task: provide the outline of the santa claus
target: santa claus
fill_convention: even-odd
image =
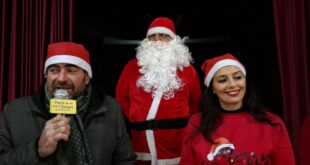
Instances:
[[[185,127],[189,116],[198,110],[201,95],[200,82],[196,71],[190,62],[193,62],[190,51],[179,36],[175,32],[174,23],[168,18],[161,17],[155,19],[150,25],[147,32],[147,36],[138,47],[136,58],[129,61],[123,70],[118,82],[116,92],[116,98],[119,102],[124,113],[130,123],[133,148],[137,155],[138,164],[144,163],[161,164],[178,164],[180,159],[180,154]]]

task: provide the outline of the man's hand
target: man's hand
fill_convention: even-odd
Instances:
[[[38,143],[38,151],[40,158],[43,158],[50,155],[54,153],[60,140],[63,140],[67,141],[69,137],[70,133],[70,124],[69,126],[70,117],[66,117],[63,115],[58,114],[58,115],[51,119],[47,121],[44,128]]]

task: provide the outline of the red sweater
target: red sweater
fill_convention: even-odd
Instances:
[[[234,114],[223,114],[223,121],[217,130],[213,133],[212,138],[215,140],[224,138],[234,145],[234,149],[231,154],[223,152],[223,151],[211,161],[207,160],[207,155],[211,152],[211,147],[210,143],[206,141],[200,131],[198,134],[196,128],[199,126],[201,119],[201,115],[197,114],[192,117],[187,128],[188,133],[184,143],[181,158],[181,165],[194,165],[207,164],[212,162],[216,162],[219,164],[230,164],[227,162],[234,161],[236,165],[238,161],[250,163],[254,161],[252,164],[261,164],[284,165],[295,165],[295,160],[293,151],[289,137],[285,126],[282,120],[274,114],[268,113],[267,114],[272,117],[274,122],[280,124],[277,126],[272,126],[266,123],[257,122],[247,111]],[[190,134],[194,132],[197,133],[196,135]]]
[[[137,80],[142,76],[139,72],[139,67],[137,64],[137,59],[132,59],[124,68],[117,85],[116,94],[116,98],[125,114],[130,122],[141,121],[145,121],[153,99],[151,93],[146,93],[141,87],[137,87]],[[200,84],[198,76],[193,66],[191,65],[184,68],[183,71],[178,71],[177,74],[182,80],[184,84],[182,90],[176,92],[173,98],[166,100],[162,98],[158,108],[158,111],[154,120],[161,119],[171,119],[187,117],[199,110],[199,105],[201,94]],[[179,129],[167,129],[163,130],[159,129],[154,131],[155,142],[158,159],[166,159],[180,157],[183,135],[186,128],[181,128]],[[148,153],[149,151],[146,139],[145,131],[131,130],[133,149],[137,152],[141,152]]]

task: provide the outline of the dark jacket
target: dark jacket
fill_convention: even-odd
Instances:
[[[38,140],[44,127],[46,121],[52,118],[52,116],[44,105],[45,100],[44,88],[42,88],[37,93],[30,97],[23,97],[11,102],[6,105],[3,112],[0,117],[0,165],[12,164],[16,165],[25,164],[33,165],[38,164],[54,164],[54,156],[52,155],[44,159],[39,159],[38,154]],[[100,89],[93,84],[92,91],[91,100],[88,108],[87,113],[83,119],[84,130],[86,135],[95,165],[125,164],[127,165],[134,164],[136,156],[131,147],[131,142],[126,130],[126,126],[118,103],[111,97],[107,95]]]

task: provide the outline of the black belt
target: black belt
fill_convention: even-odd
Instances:
[[[165,119],[153,120],[155,119],[144,121],[138,122],[134,122],[130,123],[131,128],[134,129],[141,131],[143,130],[147,130],[164,129],[172,129],[183,128],[187,126],[188,118],[188,117],[184,118],[170,119]]]

